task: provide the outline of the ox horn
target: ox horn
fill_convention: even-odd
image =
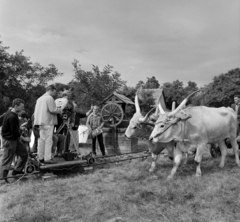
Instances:
[[[155,116],[158,116],[159,110],[159,106],[158,105],[160,102],[161,95],[160,95],[157,100],[156,103],[156,107]]]
[[[139,122],[146,122],[146,121],[150,114],[156,107],[154,107],[145,115],[146,116],[142,118],[142,117],[139,118]]]
[[[185,98],[177,108],[170,113],[169,112],[168,117],[172,117],[173,116],[177,113],[182,109],[184,108],[186,104],[190,97],[194,95],[196,93],[200,91],[201,90],[198,90],[193,92]]]
[[[158,107],[156,111],[156,113],[157,115],[160,110],[160,114],[164,115],[165,113],[165,112],[161,105],[161,96],[163,95],[160,95],[157,101],[158,106],[157,104]]]
[[[164,115],[165,113],[165,112],[162,107],[160,102],[159,101],[158,107],[161,114]]]
[[[135,104],[136,112],[140,113],[141,112],[140,109],[138,98],[137,94],[135,97]]]

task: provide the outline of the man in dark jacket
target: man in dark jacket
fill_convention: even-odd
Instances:
[[[14,100],[13,99],[12,108],[12,109],[7,112],[4,117],[2,128],[3,148],[3,154],[1,164],[0,173],[0,177],[4,178],[7,177],[11,164],[14,158],[15,154],[19,157],[16,164],[15,168],[12,173],[12,175],[24,174],[23,169],[26,163],[28,158],[28,154],[25,146],[21,143],[20,139],[23,139],[20,133],[20,130],[18,114],[19,113],[24,109],[24,101],[18,98]]]

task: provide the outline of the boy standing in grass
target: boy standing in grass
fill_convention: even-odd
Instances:
[[[99,107],[98,106],[94,106],[93,109],[93,113],[90,115],[89,116],[87,120],[87,126],[89,130],[89,131],[92,135],[92,151],[95,156],[96,154],[96,139],[98,139],[98,141],[102,155],[105,156],[105,147],[103,141],[103,137],[102,133],[96,136],[93,136],[92,132],[97,129],[102,129],[104,122],[102,120]]]

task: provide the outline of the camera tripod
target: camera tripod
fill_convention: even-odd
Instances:
[[[66,146],[67,141],[68,143],[68,137],[70,140],[72,136],[74,146],[77,153],[77,156],[80,157],[81,157],[81,154],[79,150],[78,144],[76,142],[72,132],[70,121],[69,117],[67,120],[64,119],[62,124],[59,127],[56,132],[58,134],[61,130],[65,128],[66,129],[65,134],[66,138],[65,136],[64,147],[64,153],[69,152],[69,147],[68,147],[70,142],[67,144],[68,146]],[[70,135],[70,139],[69,137]]]

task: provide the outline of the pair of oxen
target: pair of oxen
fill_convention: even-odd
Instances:
[[[158,155],[166,148],[167,149],[169,158],[174,160],[173,167],[168,179],[173,178],[183,158],[184,154],[186,155],[195,153],[194,161],[197,163],[196,172],[196,176],[201,176],[201,165],[203,153],[204,153],[208,144],[218,144],[221,151],[221,159],[219,167],[222,168],[224,167],[227,150],[225,139],[228,138],[235,155],[236,164],[240,167],[237,140],[237,117],[235,112],[229,107],[213,108],[204,106],[186,107],[186,104],[191,96],[199,91],[195,91],[185,98],[179,106],[170,112],[165,112],[162,107],[159,99],[156,107],[152,109],[144,116],[141,113],[137,94],[135,97],[135,103],[136,111],[131,120],[128,127],[125,132],[125,136],[129,138],[135,137],[149,139],[149,149],[152,154],[152,163],[149,171],[154,172]],[[151,115],[152,111],[156,108],[155,113]]]

